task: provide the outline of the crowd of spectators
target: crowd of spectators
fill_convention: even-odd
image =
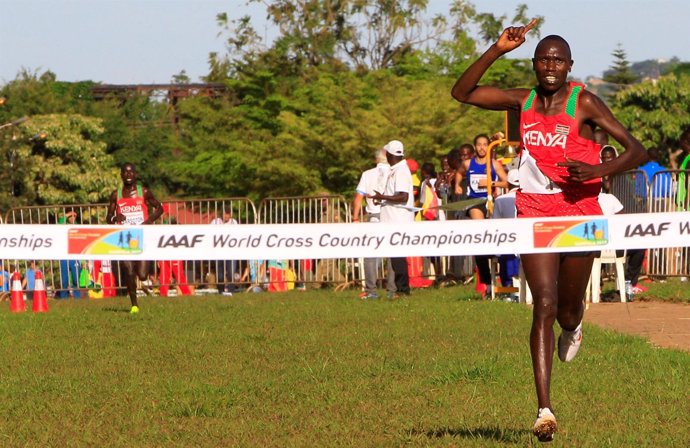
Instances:
[[[371,168],[364,171],[356,189],[352,209],[352,221],[384,222],[474,219],[515,217],[514,192],[519,185],[514,154],[502,158],[486,152],[489,144],[501,135],[488,136],[481,133],[472,143],[461,144],[436,161],[418,162],[408,155],[412,152],[396,140],[377,150]],[[160,261],[141,290],[152,290],[161,295],[193,295],[196,287],[229,295],[238,291],[276,291],[313,286],[318,287],[342,284],[352,280],[338,260],[240,260],[217,259],[202,262]],[[493,281],[488,270],[489,257],[411,257],[404,259],[391,259],[385,267],[381,259],[367,258],[361,267],[364,283],[361,298],[378,298],[378,287],[385,287],[390,297],[408,294],[411,288],[443,283],[465,283],[475,281],[479,293],[486,296]],[[687,186],[684,171],[690,163],[690,128],[681,135],[679,151],[669,152],[671,168],[682,170],[676,175],[661,163],[663,154],[655,146],[648,149],[649,160],[638,169],[632,178],[632,187],[626,197],[618,197],[624,206],[618,213],[638,213],[642,211],[687,210]],[[115,295],[119,282],[119,263],[60,260],[58,271],[50,277],[51,292],[56,298],[105,297]],[[625,279],[631,282],[635,294],[646,290],[639,278],[648,252],[643,249],[628,249],[626,253]],[[519,272],[519,258],[514,255],[502,255],[495,258],[501,285],[510,285]],[[607,134],[598,130],[594,138],[601,146],[601,160],[606,161],[619,156],[616,148],[608,144]],[[207,223],[214,225],[238,225],[230,209],[208,215]],[[24,264],[23,286],[30,299],[35,279],[36,263],[30,260]],[[345,218],[326,199],[319,222],[338,222]],[[52,221],[59,224],[78,224],[81,211],[69,207]],[[602,194],[627,195],[616,190],[611,178],[603,178]],[[0,291],[6,295],[10,292],[9,272],[4,268]],[[487,189],[486,160],[491,157],[491,187]],[[166,207],[163,223],[176,223]],[[487,208],[487,199],[492,199],[493,213]]]
[[[492,141],[503,137],[500,132],[491,137],[482,133],[475,138],[473,144],[465,143],[451,150],[439,160],[439,172],[432,161],[423,161],[417,177],[419,163],[412,158],[405,159],[412,185],[416,220],[452,220],[498,218],[512,218],[516,217],[515,192],[519,187],[518,160],[514,151],[501,159],[498,151],[487,155],[487,148]],[[684,179],[672,175],[668,168],[660,164],[660,151],[653,147],[648,149],[649,161],[642,165],[634,175],[624,181],[633,184],[634,197],[626,199],[646,204],[651,199],[651,211],[668,211],[671,198],[683,195]],[[432,279],[421,287],[435,283],[475,281],[479,293],[484,297],[488,294],[492,280],[489,267],[492,256],[424,257],[422,277]],[[365,221],[369,213],[378,223],[378,208],[387,201],[372,201],[371,184],[366,183],[367,176],[379,173],[381,183],[388,165],[379,160],[377,166],[364,172],[356,191],[353,210],[353,222]],[[643,249],[627,249],[626,254],[625,280],[631,282],[634,294],[647,291],[639,281],[647,251]],[[500,285],[509,286],[516,284],[519,273],[519,255],[511,254],[495,257]],[[602,178],[602,209],[614,209],[613,213],[640,213],[640,206],[625,210],[614,194],[610,177]],[[372,267],[375,260],[365,260],[365,286],[360,298],[378,298]],[[607,161],[618,156],[616,148],[608,144],[608,135],[600,129],[595,135],[595,141],[601,145],[600,159]],[[690,128],[681,139],[681,151],[670,156],[683,161],[671,165],[685,169],[690,162]],[[411,278],[418,275],[417,257],[410,256],[407,264]],[[492,158],[491,187],[487,190],[487,156]],[[467,203],[465,207],[442,207],[454,203]],[[372,202],[364,208],[360,205],[365,197]],[[493,210],[486,208],[492,202]],[[390,284],[393,280],[389,278],[385,283]],[[678,208],[688,205],[678,203]],[[620,196],[628,193],[619,191]],[[379,185],[379,191],[386,188]],[[388,189],[390,195],[395,190]]]

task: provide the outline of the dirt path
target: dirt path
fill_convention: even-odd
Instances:
[[[652,345],[660,347],[673,348],[690,351],[690,305],[656,302],[634,302],[632,303],[605,303],[591,304],[585,313],[585,321],[592,323],[624,333],[644,336],[649,339]]]

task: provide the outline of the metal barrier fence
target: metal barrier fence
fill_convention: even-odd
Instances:
[[[102,261],[34,260],[14,260],[8,265],[2,260],[3,269],[26,272],[30,269],[42,271],[48,293],[59,298],[114,295],[123,285],[118,262]],[[161,295],[173,295],[179,288],[193,288],[220,290],[239,286],[242,265],[240,260],[209,260],[199,261],[172,260],[151,263],[149,283],[150,288],[159,288]],[[256,222],[257,216],[254,204],[246,198],[226,198],[220,199],[176,200],[163,202],[164,214],[159,222],[164,223],[195,224],[252,224]],[[9,224],[65,224],[86,225],[105,224],[108,204],[101,204],[20,207],[9,210],[4,221]]]
[[[688,210],[687,193],[687,171],[675,170],[665,170],[657,173],[650,179],[648,195],[649,205],[648,211],[652,213],[669,212],[682,212]],[[653,249],[649,251],[648,266],[648,275],[660,277],[671,276],[690,276],[689,255],[688,246],[664,249]]]
[[[167,295],[168,286],[172,285],[185,292],[180,286],[185,283],[194,286],[197,292],[229,292],[242,287],[242,275],[248,264],[238,255],[236,259],[183,260],[162,261],[157,263],[154,277],[162,287],[161,295]],[[241,225],[246,224],[254,224],[257,220],[256,206],[248,198],[226,198],[224,199],[206,199],[175,201],[169,201],[163,204],[166,211],[162,222],[177,224]]]
[[[351,222],[350,203],[339,195],[323,195],[314,197],[289,197],[267,198],[261,201],[259,208],[257,224],[325,223]],[[353,259],[325,259],[319,260],[303,259],[301,260],[260,260],[274,276],[282,280],[283,275],[294,276],[294,282],[298,288],[304,288],[308,285],[320,287],[328,285],[335,285],[340,288],[362,280],[363,270],[359,269],[359,260]]]
[[[622,203],[624,207],[623,213],[653,213],[680,212],[688,210],[688,184],[690,171],[684,170],[665,170],[657,172],[649,179],[644,171],[636,170],[622,173],[612,177],[612,192]],[[690,252],[687,247],[678,247],[663,249],[649,249],[647,255],[646,274],[651,277],[690,276]]]
[[[648,213],[647,188],[648,182],[646,172],[639,170],[634,170],[618,174],[611,177],[611,192],[623,205],[623,213]]]
[[[45,284],[50,297],[65,298],[70,296],[79,297],[83,295],[88,295],[86,283],[82,289],[80,285],[82,271],[90,272],[87,262],[63,260],[14,260],[8,267],[3,259],[1,269],[10,271],[17,270],[23,273],[33,270],[39,270],[43,273]],[[75,204],[73,205],[22,207],[10,209],[5,218],[6,224],[95,224],[104,223],[107,210],[107,204],[97,204],[83,205]],[[109,266],[109,261],[103,268],[107,270]],[[26,289],[31,290],[32,285],[28,284]],[[86,276],[82,280],[86,282]]]
[[[151,285],[165,290],[187,285],[203,290],[214,291],[242,287],[252,282],[252,273],[263,276],[256,281],[268,288],[281,290],[300,285],[336,285],[343,286],[363,281],[363,270],[359,259],[315,260],[262,260],[258,263],[243,259],[239,254],[235,260],[212,260],[196,261],[174,260],[167,262],[152,263],[150,279]],[[232,198],[165,201],[162,222],[185,224],[274,224],[350,222],[350,204],[340,195],[324,195],[313,197],[288,197],[263,199],[258,210],[248,198]],[[690,210],[690,197],[687,193],[690,182],[690,170],[666,170],[655,174],[650,180],[643,171],[631,171],[611,177],[612,192],[623,204],[625,213],[655,213]],[[16,269],[23,273],[34,266],[43,272],[47,288],[51,294],[62,296],[89,294],[89,282],[96,282],[108,273],[113,275],[113,291],[122,285],[118,263],[102,262],[76,262],[48,260],[1,260],[2,270]],[[71,205],[22,207],[11,209],[0,222],[11,224],[104,224],[108,204],[75,204]],[[690,251],[687,246],[669,249],[653,249],[648,251],[646,274],[652,277],[690,276]],[[472,257],[451,257],[442,263],[443,269],[460,277],[472,273]],[[385,279],[385,266],[380,266],[379,279]],[[91,277],[81,274],[88,271]],[[273,274],[271,279],[266,273]]]

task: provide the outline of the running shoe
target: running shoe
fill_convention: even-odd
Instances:
[[[400,298],[400,295],[398,293],[394,292],[388,292],[386,295],[388,299],[394,300]]]
[[[632,287],[632,290],[633,294],[639,294],[648,291],[648,288],[645,287],[640,285],[636,285]]]
[[[360,294],[360,299],[365,300],[375,300],[379,299],[379,297],[378,293],[374,292],[370,293],[366,293]]]
[[[137,314],[139,311],[139,307],[137,306],[132,306],[130,310],[130,314]]]
[[[549,408],[540,408],[538,411],[538,416],[533,427],[533,434],[537,437],[540,442],[548,442],[552,441],[557,428],[556,418]]]
[[[582,323],[580,323],[574,330],[570,331],[563,329],[558,340],[558,355],[560,360],[564,362],[569,362],[574,359],[580,347],[582,339]]]

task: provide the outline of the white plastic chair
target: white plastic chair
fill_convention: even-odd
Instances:
[[[519,303],[532,304],[532,297],[531,292],[527,284],[522,266],[520,262],[519,273],[519,281],[517,282],[513,280],[514,284],[511,286],[496,287],[496,279],[498,262],[496,258],[492,257],[490,260],[491,280],[491,300],[495,299],[496,294],[501,293],[519,293]]]
[[[526,281],[525,275],[521,262],[520,266],[519,277],[519,302],[530,305],[533,303],[531,291]]]
[[[619,292],[620,296],[622,302],[626,302],[625,280],[624,275],[625,251],[621,257],[616,257],[616,250],[602,250],[600,257],[594,259],[589,283],[587,288],[586,301],[589,301],[591,295],[591,303],[600,303],[601,264],[615,264],[616,274],[616,286]]]

